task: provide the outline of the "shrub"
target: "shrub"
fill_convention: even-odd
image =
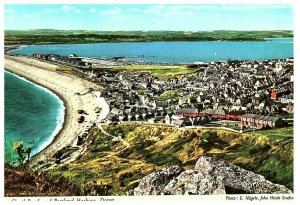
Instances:
[[[208,131],[204,133],[203,132],[202,138],[204,141],[211,142],[215,141],[217,137],[216,133],[212,133]]]

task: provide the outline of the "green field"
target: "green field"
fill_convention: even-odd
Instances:
[[[177,97],[177,93],[180,91],[177,89],[172,90],[166,91],[157,97],[156,98],[157,101],[163,101],[169,99],[171,99]]]
[[[186,169],[192,168],[199,157],[204,156],[212,156],[229,161],[246,169],[262,175],[272,182],[282,184],[293,190],[293,138],[286,137],[285,133],[290,136],[292,130],[286,129],[276,129],[269,133],[265,132],[261,132],[241,134],[227,131],[217,131],[201,129],[178,130],[177,128],[147,125],[139,126],[140,125],[125,124],[127,125],[105,126],[104,129],[108,132],[114,135],[122,134],[124,142],[129,144],[128,148],[124,143],[118,142],[112,142],[107,136],[96,130],[92,134],[89,139],[92,143],[85,154],[73,163],[49,170],[47,173],[56,176],[63,176],[71,182],[80,186],[92,184],[104,185],[110,187],[109,194],[114,195],[124,195],[126,191],[135,187],[138,185],[138,180],[144,176],[167,165],[179,165]],[[276,139],[282,136],[280,142]]]
[[[112,68],[120,71],[133,72],[151,72],[152,76],[160,78],[172,77],[182,75],[191,76],[196,74],[197,69],[189,68],[188,68],[185,66],[170,66],[152,65],[131,65],[127,66],[116,66]]]
[[[293,127],[285,127],[283,128],[271,129],[267,130],[257,131],[254,133],[255,137],[257,134],[258,136],[261,135],[267,136],[269,139],[274,140],[282,140],[293,139],[293,135],[294,131]]]
[[[145,88],[142,88],[134,90],[140,95],[143,95],[146,91],[147,93],[147,89]]]
[[[104,31],[82,30],[63,30],[41,29],[34,30],[6,30],[4,33],[5,44],[67,44],[90,43],[117,42],[142,42],[165,41],[241,41],[262,41],[267,38],[293,37],[293,31],[228,31],[230,30],[192,32],[178,31]]]

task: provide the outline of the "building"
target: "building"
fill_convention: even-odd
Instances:
[[[241,125],[242,127],[257,128],[273,128],[282,127],[284,124],[283,120],[279,117],[266,116],[253,114],[246,114],[242,116],[241,117]]]
[[[193,121],[193,125],[195,126],[197,125],[204,126],[209,123],[210,123],[211,119],[206,115],[207,116],[198,117],[190,119]]]
[[[293,103],[293,95],[292,94],[288,95],[282,96],[279,98],[278,99],[281,103],[286,104]]]
[[[187,118],[181,118],[183,119],[179,119],[175,120],[173,124],[177,127],[192,126],[192,122]]]
[[[273,89],[271,93],[271,99],[273,100],[277,100],[277,96],[278,98],[276,90]]]
[[[193,108],[184,108],[176,110],[176,114],[177,116],[190,117],[196,117],[201,116],[198,110],[199,109]]]

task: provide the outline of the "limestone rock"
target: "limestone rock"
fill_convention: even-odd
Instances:
[[[213,176],[200,173],[194,170],[188,170],[183,172],[179,175],[179,176],[169,182],[169,184],[163,189],[162,194],[167,195],[203,195],[222,194],[226,194],[225,192],[225,188],[223,182],[223,178],[218,176]]]
[[[154,172],[144,177],[140,182],[137,188],[134,189],[134,195],[200,195],[209,194],[213,195],[230,193],[235,194],[241,193],[254,194],[292,194],[292,191],[286,188],[285,186],[272,183],[264,178],[263,176],[259,175],[228,162],[211,157],[200,157],[195,165],[194,170],[184,170],[178,166],[174,166],[169,168],[163,168],[162,170]]]
[[[248,193],[255,194],[290,194],[293,192],[282,185],[274,184],[267,180],[262,176],[246,170],[233,164],[229,163],[225,161],[210,157],[204,156],[199,158],[195,166],[196,171],[212,175],[220,176],[220,177],[224,178],[224,182],[225,186],[228,186],[237,189],[242,190]]]
[[[164,187],[175,177],[179,175],[183,170],[181,167],[177,166],[173,166],[168,168],[163,168],[163,169],[152,173],[144,177],[140,182],[138,187],[134,189],[134,195],[159,195]]]

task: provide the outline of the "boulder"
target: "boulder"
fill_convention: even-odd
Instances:
[[[213,175],[209,175],[193,170],[188,170],[183,172],[179,175],[179,176],[169,182],[167,186],[162,190],[162,194],[167,195],[206,195],[225,194],[225,188],[223,182],[223,178],[218,176]]]
[[[140,182],[137,188],[134,189],[134,195],[160,195],[163,188],[174,178],[180,174],[183,170],[181,167],[177,166],[173,166],[168,168],[164,168],[158,171],[152,173],[144,177]]]
[[[204,157],[199,158],[195,166],[194,170],[184,170],[178,166],[174,166],[167,168],[163,168],[162,170],[154,172],[144,177],[140,182],[137,188],[134,189],[134,195],[201,195],[232,194],[292,194],[292,191],[281,185],[275,184],[267,180],[262,176],[225,161],[210,157],[202,156]]]
[[[292,194],[292,191],[286,188],[285,186],[272,183],[266,179],[262,176],[246,170],[240,167],[222,160],[211,157],[204,156],[199,158],[195,165],[195,170],[199,172],[205,173],[208,175],[213,175],[223,177],[225,186],[227,186],[244,191],[245,192],[253,194]]]

